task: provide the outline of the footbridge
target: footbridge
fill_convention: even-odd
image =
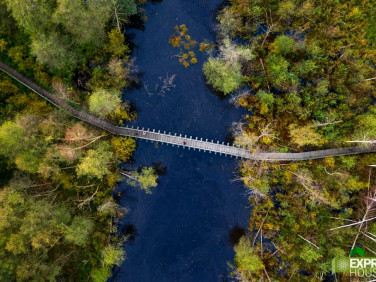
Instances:
[[[180,135],[164,132],[160,132],[160,130],[140,128],[115,126],[99,118],[82,111],[77,110],[65,102],[33,82],[12,68],[1,62],[0,63],[0,69],[7,74],[40,96],[72,116],[111,133],[118,135],[132,137],[145,140],[202,151],[211,152],[217,154],[221,154],[244,159],[266,161],[300,161],[312,159],[319,159],[332,156],[351,155],[376,152],[376,145],[337,148],[304,152],[292,153],[261,152],[253,153],[243,148],[227,143],[211,140],[179,134]]]

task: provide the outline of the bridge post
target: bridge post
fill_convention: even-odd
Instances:
[[[137,126],[137,130],[139,130],[139,126]]]
[[[132,124],[131,128],[133,129],[134,126]]]
[[[158,130],[158,133],[160,133],[160,130]]]
[[[153,134],[155,131],[155,129],[153,129]]]

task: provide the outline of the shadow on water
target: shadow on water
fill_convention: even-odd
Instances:
[[[124,225],[124,227],[122,229],[122,234],[127,237],[127,244],[129,244],[133,242],[138,234],[136,227],[134,224],[126,224],[128,225]]]
[[[153,167],[155,171],[158,176],[163,176],[167,174],[167,167],[163,165],[161,161],[157,162],[153,162]]]
[[[246,234],[246,229],[244,228],[242,228],[236,225],[236,226],[231,229],[229,233],[229,240],[232,246],[236,245],[239,242],[240,238]]]

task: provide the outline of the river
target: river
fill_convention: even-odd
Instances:
[[[122,220],[120,228],[131,232],[135,235],[125,244],[127,258],[122,265],[114,270],[112,281],[130,281],[134,282],[165,281],[221,281],[228,280],[229,270],[227,263],[233,259],[234,253],[229,234],[236,227],[247,228],[250,212],[245,190],[241,183],[234,181],[238,160],[222,156],[163,145],[157,145],[139,140],[134,164],[128,167],[151,166],[159,161],[168,172],[159,178],[159,184],[150,195],[130,186],[124,181],[117,189],[122,192],[120,204],[130,210]],[[148,3],[146,7],[148,20],[145,24],[145,30],[131,30],[127,32],[133,35],[135,65],[139,68],[141,87],[130,91],[125,91],[124,98],[137,105],[139,115],[137,119],[132,125],[192,136],[212,140],[226,141],[232,122],[239,121],[245,112],[232,106],[226,99],[220,99],[206,87],[202,71],[202,64],[208,56],[196,49],[198,64],[185,68],[180,64],[175,56],[179,51],[169,45],[168,41],[175,25],[186,24],[192,38],[198,42],[215,40],[215,10],[222,2],[218,0],[165,0],[161,3]],[[167,76],[176,75],[174,82],[175,87],[165,93],[160,93],[162,81]]]

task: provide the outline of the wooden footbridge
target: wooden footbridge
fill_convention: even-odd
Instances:
[[[107,122],[89,114],[78,110],[69,105],[65,102],[25,77],[10,67],[0,61],[0,69],[7,74],[40,96],[61,109],[65,111],[70,115],[97,127],[114,134],[142,139],[160,143],[169,144],[197,150],[227,155],[245,159],[268,161],[299,161],[313,159],[318,159],[332,156],[351,155],[376,152],[376,146],[372,145],[367,147],[347,147],[296,153],[285,153],[265,152],[253,153],[243,148],[217,141],[204,139],[185,135],[179,135],[142,128],[124,127],[115,126]]]

